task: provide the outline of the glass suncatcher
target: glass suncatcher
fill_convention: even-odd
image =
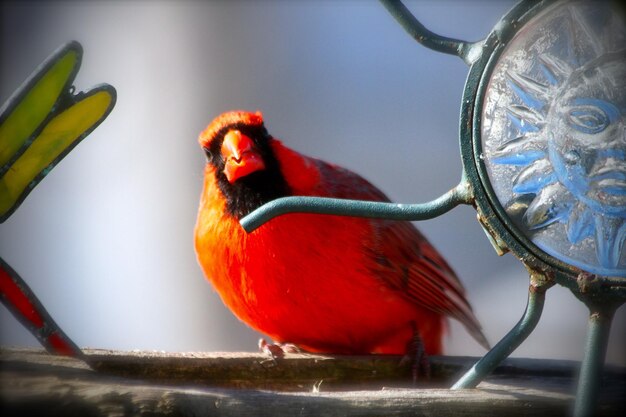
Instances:
[[[625,15],[616,2],[562,1],[522,1],[503,17],[485,40],[472,43],[440,36],[427,30],[399,0],[380,1],[413,38],[428,48],[460,57],[471,67],[461,101],[460,142],[463,170],[460,184],[437,199],[423,204],[397,204],[308,197],[289,197],[272,201],[241,220],[241,225],[250,232],[277,215],[299,212],[385,218],[400,220],[424,220],[438,216],[461,204],[473,204],[478,212],[478,217],[498,255],[510,251],[518,257],[529,271],[530,283],[527,308],[517,325],[451,388],[475,388],[492,370],[515,350],[535,328],[543,309],[546,290],[557,283],[570,289],[590,310],[588,336],[579,381],[574,412],[577,416],[591,415],[596,406],[599,383],[613,314],[626,300],[626,93],[626,36]]]
[[[626,151],[624,113],[626,106],[626,34],[621,16],[605,4],[599,5],[587,2],[569,3],[555,3],[536,15],[511,40],[496,61],[486,86],[482,107],[481,143],[488,179],[498,200],[519,231],[543,251],[558,259],[592,273],[602,275],[626,277],[626,253],[624,249],[626,234]]]
[[[116,101],[116,90],[109,84],[100,84],[87,91],[75,93],[73,83],[81,64],[83,49],[78,42],[72,41],[62,46],[43,62],[7,101],[0,110],[0,223],[8,219],[30,193],[43,179],[75,146],[92,132],[111,113]],[[82,352],[55,322],[19,274],[0,257],[0,299],[7,308],[37,339],[50,353],[82,357]]]

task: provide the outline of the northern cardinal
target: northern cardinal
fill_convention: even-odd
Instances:
[[[307,351],[343,354],[406,354],[408,342],[418,334],[427,355],[441,354],[447,315],[459,320],[481,345],[488,345],[459,280],[442,257],[410,222],[406,222],[314,214],[289,214],[273,219],[248,235],[242,228],[238,220],[263,204],[283,196],[316,196],[377,201],[390,201],[383,193],[360,176],[341,167],[297,153],[270,135],[265,127],[261,113],[235,111],[220,115],[200,134],[199,142],[207,157],[203,187],[195,231],[195,247],[199,264],[227,307],[242,321],[280,343],[289,343]]]

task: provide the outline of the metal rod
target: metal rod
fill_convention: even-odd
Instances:
[[[383,5],[405,30],[411,37],[424,46],[439,52],[455,55],[461,58],[468,64],[473,64],[479,55],[481,42],[474,43],[446,37],[434,33],[427,29],[408,9],[400,0],[379,0]]]
[[[249,233],[255,230],[266,222],[277,216],[290,213],[307,213],[376,218],[410,221],[431,219],[445,213],[460,204],[470,204],[473,198],[468,184],[464,177],[459,185],[438,198],[423,204],[402,204],[317,197],[285,197],[274,200],[260,207],[240,220],[242,227]]]
[[[589,318],[588,329],[585,351],[585,355],[581,366],[574,409],[574,417],[580,417],[593,416],[596,409],[599,390],[603,367],[607,348],[611,325],[615,309],[610,307],[602,310],[591,311]]]
[[[527,306],[523,316],[513,329],[451,387],[454,390],[459,389],[474,388],[519,346],[532,332],[536,326],[542,314],[545,298],[545,292],[552,284],[547,286],[535,285],[531,275],[531,283],[529,290]]]

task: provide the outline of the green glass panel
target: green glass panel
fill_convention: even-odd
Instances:
[[[51,56],[10,100],[4,114],[0,116],[0,172],[6,169],[6,165],[15,157],[18,152],[26,146],[28,140],[51,112],[58,98],[80,64],[81,54],[80,46],[76,43],[71,43]]]
[[[104,87],[94,90],[73,105],[56,116],[47,123],[45,127],[26,150],[20,156],[0,180],[0,218],[3,218],[15,208],[38,182],[53,168],[55,164],[108,115],[114,103],[114,90]]]

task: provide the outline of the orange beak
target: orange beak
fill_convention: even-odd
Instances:
[[[225,162],[224,173],[227,179],[231,184],[239,179],[257,171],[265,169],[265,164],[254,143],[249,137],[236,130],[231,130],[225,135],[221,150],[222,157]]]

